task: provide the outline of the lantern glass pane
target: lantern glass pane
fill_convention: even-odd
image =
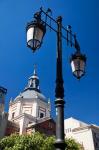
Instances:
[[[34,27],[30,27],[27,32],[27,42],[33,39],[34,29]]]
[[[75,70],[74,61],[71,61],[71,64],[72,72],[76,71]]]
[[[78,77],[81,77],[83,75],[83,71],[80,71],[79,69],[78,73]]]
[[[85,62],[82,60],[80,60],[80,70],[84,71],[85,69]]]
[[[34,32],[35,36],[34,34],[34,39],[38,40],[36,41],[42,42],[43,35],[43,31],[39,28],[35,28],[35,34]]]
[[[72,72],[73,72],[79,69],[79,60],[77,59],[75,59],[71,61]]]

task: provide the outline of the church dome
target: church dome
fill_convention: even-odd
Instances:
[[[41,93],[32,89],[28,89],[28,90],[23,91],[20,96],[25,99],[39,99],[43,101],[47,101],[47,98]]]

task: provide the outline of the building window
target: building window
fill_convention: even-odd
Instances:
[[[12,120],[15,116],[15,112],[13,112],[12,115]]]
[[[43,118],[44,116],[44,114],[42,113],[40,113],[40,118]]]
[[[53,126],[51,122],[49,122],[49,128],[53,128]]]
[[[67,133],[72,132],[71,128],[67,128],[66,130],[65,128],[65,133]]]

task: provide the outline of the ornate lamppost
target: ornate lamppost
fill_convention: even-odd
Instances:
[[[55,144],[56,150],[65,150],[66,144],[65,146],[64,133],[64,103],[65,105],[64,96],[63,78],[62,71],[62,39],[65,39],[67,43],[67,45],[71,45],[70,46],[75,48],[76,50],[77,51],[73,54],[72,55],[70,59],[73,75],[78,79],[80,79],[83,75],[84,77],[85,72],[86,56],[82,54],[81,55],[80,47],[76,38],[76,35],[72,33],[71,27],[69,24],[66,29],[62,24],[62,18],[61,16],[57,17],[57,19],[56,20],[49,15],[49,13],[52,11],[49,9],[46,11],[45,11],[41,8],[40,7],[40,11],[35,13],[34,16],[34,20],[27,24],[26,30],[27,32],[27,46],[32,49],[33,53],[34,52],[41,47],[43,40],[43,38],[46,32],[46,28],[47,26],[55,32],[57,36],[57,47],[56,66],[56,84],[55,93],[56,101],[55,99],[56,115],[56,140]],[[48,21],[49,18],[52,21],[57,25],[57,29],[53,27],[52,26]],[[66,36],[63,35],[63,31],[66,32]]]

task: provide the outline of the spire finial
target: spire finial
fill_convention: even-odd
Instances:
[[[34,64],[34,75],[37,75],[37,66],[38,65]]]

